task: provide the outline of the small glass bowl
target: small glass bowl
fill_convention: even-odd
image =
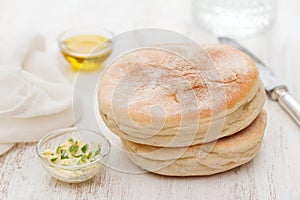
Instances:
[[[38,143],[36,147],[36,151],[39,158],[41,162],[50,175],[55,178],[61,181],[71,183],[76,183],[85,181],[92,178],[99,172],[103,171],[105,166],[105,162],[110,152],[111,147],[110,143],[106,137],[100,133],[90,130],[85,129],[69,128],[61,129],[49,133],[42,138]],[[45,158],[41,153],[49,149],[52,150],[56,149],[58,146],[68,140],[70,137],[79,139],[88,144],[94,143],[95,144],[101,144],[101,154],[97,157],[95,161],[80,165],[70,166],[64,166],[59,164],[55,164]]]
[[[112,52],[113,44],[113,38],[114,34],[108,30],[101,28],[79,28],[75,29],[71,29],[61,33],[58,37],[58,45],[62,54],[75,70],[93,71],[101,68],[103,64]],[[92,51],[87,53],[83,53],[70,48],[67,46],[66,41],[72,37],[77,36],[81,36],[83,35],[91,35],[103,37],[107,39],[105,42],[101,43]]]

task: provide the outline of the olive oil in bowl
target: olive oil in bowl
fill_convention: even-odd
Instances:
[[[66,59],[72,66],[75,70],[85,70],[87,71],[100,69],[103,65],[104,61],[108,58],[112,50],[112,44],[111,35],[101,33],[97,34],[91,33],[87,33],[80,31],[82,32],[73,32],[73,34],[67,34],[68,32],[65,33],[60,37],[59,42],[60,48],[63,55]]]

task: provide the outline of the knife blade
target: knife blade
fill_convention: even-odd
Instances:
[[[238,49],[243,52],[245,53],[253,60],[257,67],[259,71],[260,75],[260,77],[264,85],[266,92],[270,98],[274,101],[277,101],[290,116],[294,119],[296,123],[300,126],[300,106],[294,98],[290,95],[288,91],[288,87],[284,84],[280,82],[280,81],[274,74],[271,70],[267,68],[265,64],[252,53],[247,49],[232,39],[227,37],[218,37],[219,42],[222,44],[228,45]]]

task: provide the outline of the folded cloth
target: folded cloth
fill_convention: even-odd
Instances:
[[[0,47],[0,131],[0,155],[4,152],[16,142],[32,142],[37,141],[46,133],[55,129],[71,126],[74,122],[73,111],[72,107],[73,103],[73,87],[64,77],[61,73],[56,62],[56,56],[41,51],[44,46],[43,41],[40,36],[36,38],[32,36],[28,38],[21,37],[25,42],[20,41],[9,44],[4,42],[5,48]],[[0,42],[2,44],[1,37]]]

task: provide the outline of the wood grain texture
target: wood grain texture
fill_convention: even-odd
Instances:
[[[104,174],[100,174],[93,179],[84,183],[78,184],[66,184],[51,178],[42,167],[35,153],[35,144],[18,144],[9,152],[4,155],[0,158],[0,199],[46,199],[157,199],[255,199],[284,199],[288,198],[295,199],[299,198],[300,190],[297,184],[300,180],[299,170],[297,166],[300,163],[294,159],[300,150],[297,140],[299,141],[300,137],[296,135],[289,137],[283,135],[283,127],[280,126],[276,131],[269,126],[260,152],[254,160],[240,167],[222,174],[206,177],[177,178],[160,176],[148,173],[144,174],[130,174],[116,171],[108,168]],[[118,159],[129,159],[126,157],[122,157]],[[280,108],[276,112],[281,113]],[[289,125],[293,128],[293,122]],[[276,109],[277,105],[272,105]]]
[[[183,178],[165,177],[148,173],[136,174],[122,172],[109,168],[103,173],[91,180],[81,184],[67,184],[52,179],[42,167],[35,153],[35,144],[17,144],[8,152],[0,157],[0,200],[68,199],[146,199],[161,200],[176,199],[180,200],[207,199],[300,199],[300,129],[275,102],[267,101],[265,108],[268,113],[268,123],[261,149],[258,155],[250,162],[242,166],[224,173],[212,176]],[[24,1],[14,0],[1,0],[0,5],[0,26],[12,31],[27,29],[39,30],[42,34],[47,35],[47,51],[57,51],[56,38],[59,33],[67,28],[74,26],[91,25],[105,27],[117,33],[132,29],[137,21],[146,16],[156,19],[177,21],[183,31],[199,42],[208,43],[216,42],[216,38],[209,35],[191,26],[189,1],[171,0],[162,1],[156,0],[143,2],[135,0],[119,1],[114,2],[106,0],[102,1],[93,0],[79,1],[68,0],[64,1],[55,0],[48,2],[33,0]],[[300,16],[299,12],[300,2],[296,0],[280,1],[277,20],[272,30],[256,37],[239,40],[270,66],[278,76],[288,84],[295,98],[300,101],[299,79],[300,69],[300,49],[299,42],[300,29],[299,25]],[[113,152],[112,159],[121,166],[131,163],[125,155]],[[86,110],[84,117],[86,120],[82,123],[86,127],[91,127]]]

